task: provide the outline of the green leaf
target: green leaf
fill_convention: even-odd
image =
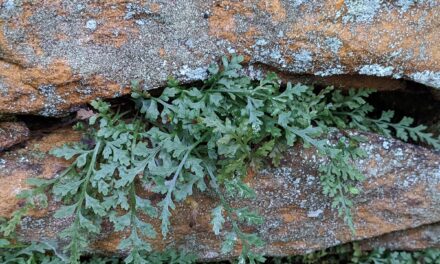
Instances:
[[[275,144],[275,140],[271,140],[266,142],[262,145],[262,146],[258,148],[255,154],[260,157],[267,157],[269,154],[273,149]]]
[[[213,230],[215,234],[215,235],[219,235],[222,228],[222,226],[225,222],[225,220],[223,216],[223,207],[221,204],[213,209],[211,215],[212,215],[212,219],[211,223],[213,226]]]
[[[250,225],[259,225],[263,223],[264,221],[264,220],[261,216],[254,212],[248,211],[250,210],[246,207],[235,210],[235,213],[240,221],[248,223]]]
[[[155,148],[148,148],[146,143],[144,142],[138,142],[133,150],[133,154],[137,156],[143,157],[147,157],[153,154],[157,153],[157,149]]]
[[[85,217],[84,218],[83,214],[79,213],[79,222],[81,227],[87,230],[87,232],[94,233],[98,233],[100,232],[100,228],[91,221]]]
[[[27,179],[26,180],[27,184],[28,184],[35,187],[40,187],[48,185],[54,182],[54,181],[50,179],[38,178],[29,178]]]
[[[141,220],[137,217],[135,217],[135,226],[139,229],[142,234],[143,235],[149,238],[156,238],[156,231],[155,231],[153,226],[152,225]]]
[[[261,111],[258,109],[260,108],[264,105],[262,100],[254,99],[248,96],[247,101],[246,109],[249,117],[248,123],[251,124],[252,127],[255,132],[259,131],[263,123],[262,122],[259,118],[265,114]]]
[[[92,197],[86,193],[85,196],[85,202],[86,208],[88,208],[92,209],[94,213],[100,216],[104,216],[108,213],[107,212],[103,206],[102,206],[100,201]]]
[[[202,97],[202,94],[199,89],[195,88],[191,88],[189,91],[185,91],[185,93],[189,95],[190,97],[194,97],[198,99]]]
[[[166,87],[160,97],[163,101],[168,101],[172,98],[176,96],[179,92],[177,88],[173,87]]]
[[[219,72],[219,68],[217,64],[211,64],[208,68],[208,70],[210,74],[215,75]]]
[[[77,147],[73,147],[66,145],[61,146],[63,147],[56,148],[50,151],[50,154],[56,157],[63,158],[67,160],[69,160],[74,156],[84,153],[84,150],[81,149]]]
[[[105,102],[101,100],[94,100],[91,102],[91,106],[97,110],[101,113],[104,114],[108,112],[110,108],[110,104]]]
[[[76,160],[77,162],[76,164],[78,168],[81,168],[85,166],[83,165],[85,165],[87,161],[88,153],[84,153],[79,156],[78,156]]]
[[[142,210],[145,213],[151,217],[155,218],[156,216],[157,218],[157,209],[151,204],[150,200],[141,198],[142,197],[137,196],[135,197],[136,203],[136,209]]]
[[[236,243],[237,239],[237,237],[235,233],[231,232],[225,236],[225,239],[223,243],[222,242],[221,250],[222,254],[226,254],[232,251]]]
[[[126,213],[126,214],[119,216],[115,214],[117,213],[112,213],[109,219],[113,224],[115,231],[122,231],[129,226],[130,226],[131,222],[131,215],[130,213]]]
[[[7,240],[2,238],[1,240],[0,238],[0,248],[6,247],[10,245],[10,242]]]
[[[171,197],[167,198],[164,199],[161,203],[163,210],[162,208],[161,219],[162,219],[161,226],[161,231],[163,236],[166,237],[167,234],[169,230],[168,225],[169,227],[170,223],[169,219],[171,215],[169,208],[175,208],[175,206],[171,199]]]
[[[360,192],[360,190],[359,189],[354,187],[350,187],[349,190],[350,193],[354,195],[358,195]]]
[[[142,102],[142,106],[140,110],[141,113],[145,114],[145,116],[148,120],[155,121],[158,117],[160,113],[159,114],[157,103],[155,100],[145,100]]]
[[[72,216],[75,212],[75,211],[78,206],[78,204],[71,204],[73,205],[64,206],[60,207],[54,214],[54,217],[57,218],[64,218]]]
[[[236,179],[232,180],[227,180],[224,182],[226,190],[230,195],[245,198],[254,198],[255,196],[255,192],[247,185],[240,180]]]
[[[288,112],[282,112],[278,117],[278,124],[283,127],[286,128],[288,127],[290,122],[290,118],[292,114],[290,111]]]
[[[53,193],[57,196],[63,197],[69,194],[71,194],[73,195],[77,193],[81,185],[84,181],[84,179],[81,179],[81,180],[65,182],[59,182],[55,184],[52,190]]]
[[[104,179],[108,177],[108,176],[112,176],[114,174],[115,170],[118,166],[118,164],[114,163],[105,163],[100,165],[100,169],[96,171],[93,178],[95,181]]]
[[[210,103],[217,107],[221,106],[221,103],[223,99],[223,96],[219,93],[213,93],[209,95],[209,99]]]
[[[379,120],[386,122],[391,122],[391,120],[394,116],[394,111],[389,110],[387,111],[383,111],[381,116]]]

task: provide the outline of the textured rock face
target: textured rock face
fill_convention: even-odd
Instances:
[[[24,123],[20,122],[0,122],[0,151],[11,147],[22,142],[27,140],[29,136],[29,130]]]
[[[34,113],[47,116],[55,116],[79,104],[85,103],[96,97],[112,97],[127,93],[130,80],[141,79],[147,89],[162,86],[168,76],[172,75],[183,81],[205,79],[207,66],[224,54],[233,53],[245,54],[250,64],[249,70],[257,78],[260,66],[287,73],[327,76],[360,74],[369,77],[405,78],[440,89],[440,51],[437,44],[440,39],[440,2],[436,0],[412,1],[391,1],[379,0],[359,1],[349,0],[313,1],[291,0],[217,1],[210,0],[146,1],[124,1],[120,0],[98,1],[85,0],[73,1],[62,0],[56,1],[0,0],[0,112],[11,113]]]
[[[440,222],[440,154],[423,148],[372,135],[367,135],[369,140],[362,147],[369,153],[368,158],[355,163],[368,178],[358,187],[363,191],[355,200],[354,216],[357,233],[354,237],[346,226],[330,207],[331,201],[322,195],[318,182],[317,165],[323,161],[312,149],[304,150],[300,147],[291,149],[285,156],[279,168],[268,168],[251,175],[247,179],[250,185],[256,190],[258,199],[251,201],[231,201],[236,205],[247,206],[260,212],[265,218],[266,222],[255,230],[264,238],[267,243],[262,252],[269,255],[282,255],[304,253],[356,240],[374,238],[392,232],[419,227],[423,230],[423,225]],[[14,200],[13,196],[25,187],[25,178],[40,176],[50,178],[61,172],[67,163],[44,154],[48,149],[67,141],[78,140],[78,135],[70,130],[62,129],[40,139],[30,141],[26,148],[4,153],[0,158],[0,216],[8,216],[18,205],[18,201]],[[196,253],[201,259],[210,260],[227,257],[219,252],[221,236],[216,237],[211,230],[209,212],[218,202],[208,194],[195,193],[187,202],[178,205],[172,216],[170,237],[164,241],[160,238],[151,242],[158,250],[170,245]],[[52,214],[58,206],[52,202],[47,210],[34,212],[23,220],[20,233],[24,239],[33,240],[54,239],[61,229],[67,226],[70,220],[53,219]],[[110,228],[104,228],[106,233],[94,242],[91,252],[102,251],[116,254],[118,242],[127,234],[121,233],[112,233]],[[421,245],[412,240],[403,240],[406,235],[410,239],[418,235],[417,230],[397,233],[402,242],[401,246],[390,237],[378,238],[365,242],[364,247],[394,242],[394,248],[414,249]],[[157,229],[161,225],[157,219],[150,220]],[[149,198],[154,202],[158,201],[158,196]],[[429,232],[438,235],[438,228],[434,230]],[[433,242],[429,244],[424,245],[439,246]]]
[[[431,225],[423,226],[409,230],[395,232],[388,234],[375,238],[363,241],[361,241],[360,245],[362,249],[369,250],[381,247],[392,250],[409,250],[407,251],[421,250],[429,248],[440,248],[440,224],[436,223]]]

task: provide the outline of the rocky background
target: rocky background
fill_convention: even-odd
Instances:
[[[224,55],[235,53],[245,55],[248,73],[257,79],[267,70],[276,71],[283,79],[323,85],[334,85],[340,88],[375,88],[381,91],[425,90],[428,97],[439,98],[440,80],[440,1],[436,0],[341,0],[319,1],[289,0],[218,1],[208,0],[107,1],[71,0],[38,1],[30,0],[0,0],[0,152],[0,216],[9,216],[19,205],[14,196],[25,187],[25,179],[32,177],[53,177],[65,167],[66,163],[47,155],[48,150],[65,142],[79,139],[75,132],[62,126],[51,126],[49,131],[41,124],[30,130],[13,115],[24,115],[35,124],[43,117],[60,117],[76,111],[95,98],[114,98],[128,94],[131,80],[140,80],[145,89],[163,88],[168,76],[173,76],[184,83],[205,79],[207,67]],[[357,233],[354,237],[329,207],[329,201],[317,190],[316,156],[312,150],[306,152],[292,149],[286,156],[282,168],[268,168],[255,174],[248,182],[258,191],[258,201],[248,204],[266,216],[266,224],[258,230],[268,243],[263,252],[272,255],[299,254],[360,239],[362,248],[384,246],[391,249],[416,249],[440,246],[440,154],[431,150],[368,134],[370,142],[364,145],[370,156],[356,165],[369,177],[360,187],[364,192],[357,198],[354,213]],[[181,205],[175,213],[171,239],[152,241],[158,249],[170,244],[195,252],[204,260],[224,258],[218,251],[219,240],[209,230],[209,215],[203,214],[216,202],[208,196],[195,195],[194,203]],[[35,212],[24,220],[21,231],[23,238],[37,240],[52,239],[66,223],[50,218],[57,205],[53,203],[46,212]],[[115,252],[120,235],[109,231],[94,244],[92,251]]]

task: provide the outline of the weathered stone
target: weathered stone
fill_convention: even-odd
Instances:
[[[259,233],[268,244],[260,250],[267,255],[284,255],[304,253],[352,241],[376,237],[396,231],[414,228],[440,221],[440,154],[424,148],[381,137],[371,134],[366,134],[368,141],[361,146],[368,152],[368,158],[356,162],[356,166],[365,174],[366,180],[358,186],[362,192],[355,199],[354,214],[356,235],[352,234],[330,206],[332,200],[322,195],[316,166],[326,161],[312,149],[304,149],[300,146],[290,149],[283,159],[280,167],[276,168],[269,167],[256,173],[250,173],[246,180],[258,194],[255,201],[231,201],[234,206],[247,206],[260,212],[265,218],[265,224],[257,228],[245,227]],[[78,134],[66,129],[60,129],[45,137],[28,143],[26,148],[5,153],[0,158],[0,216],[7,216],[19,205],[13,196],[26,187],[24,180],[30,177],[53,177],[67,166],[66,162],[43,154],[51,148],[67,141],[78,140]],[[201,259],[208,260],[226,258],[219,252],[221,236],[216,237],[211,230],[209,211],[219,203],[211,193],[195,193],[189,200],[178,205],[171,218],[171,232],[165,241],[160,237],[152,242],[155,248],[162,249],[166,246],[172,246],[198,254]],[[34,212],[23,220],[20,235],[27,240],[55,239],[60,230],[68,225],[69,219],[54,219],[52,215],[59,205],[52,202],[47,210]],[[105,225],[103,235],[96,240],[90,250],[118,254],[117,244],[127,233],[112,233],[110,226]],[[162,198],[150,193],[143,193],[156,203]],[[160,224],[157,219],[149,219],[158,231]]]
[[[28,139],[29,135],[29,130],[25,124],[21,122],[0,122],[0,152],[5,149],[9,148],[24,141]]]
[[[127,93],[130,80],[141,79],[148,90],[163,85],[170,74],[185,82],[206,78],[206,67],[225,53],[243,53],[250,64],[249,69],[256,78],[260,73],[259,66],[269,67],[274,70],[289,73],[323,76],[354,75],[375,76],[411,80],[433,87],[440,88],[440,52],[438,44],[440,37],[440,2],[435,0],[423,1],[395,1],[373,0],[367,1],[341,0],[321,1],[261,0],[245,1],[223,0],[158,1],[122,0],[96,1],[88,0],[70,1],[66,0],[54,1],[0,0],[0,113],[29,113],[51,116],[59,115],[64,111],[97,97],[113,97]]]
[[[382,247],[391,250],[405,250],[410,251],[421,250],[429,248],[440,248],[440,223],[436,223],[434,224],[422,226],[412,229],[394,232],[378,237],[359,242],[360,247],[364,250],[369,250]]]

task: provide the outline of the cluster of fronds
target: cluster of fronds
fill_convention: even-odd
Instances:
[[[303,255],[298,255],[286,257],[274,257],[269,259],[269,263],[278,264],[338,264],[342,263],[359,264],[399,264],[403,263],[408,264],[413,263],[436,264],[440,262],[440,249],[428,249],[416,251],[391,251],[380,248],[369,251],[361,251],[359,246],[356,243],[339,246]],[[61,255],[57,255],[53,245],[41,243],[34,243],[24,248],[17,247],[13,249],[4,250],[0,252],[0,262],[6,264],[63,264],[67,262],[66,256]],[[179,253],[173,250],[169,250],[164,252],[153,252],[144,258],[151,264],[193,264],[197,263],[195,255]],[[125,262],[119,258],[115,257],[95,256],[84,256],[80,263],[87,264],[120,264]]]
[[[371,251],[362,251],[357,243],[352,243],[338,246],[318,251],[303,255],[275,258],[271,261],[275,264],[303,263],[306,264],[338,264],[342,263],[359,264],[435,264],[440,262],[440,250],[427,248],[427,249],[416,251],[392,251],[382,248],[378,248]]]
[[[221,251],[228,254],[240,242],[242,250],[238,263],[264,261],[264,257],[251,251],[256,247],[261,247],[264,243],[258,234],[243,232],[242,225],[259,225],[265,220],[250,208],[234,208],[226,202],[229,196],[238,199],[250,199],[255,196],[253,190],[242,181],[250,167],[257,170],[268,157],[274,165],[278,165],[283,151],[298,142],[306,147],[315,147],[320,154],[328,157],[329,162],[320,166],[322,188],[324,193],[333,199],[333,204],[350,228],[354,230],[351,212],[352,202],[350,197],[360,192],[354,185],[364,177],[352,163],[353,159],[363,158],[365,154],[358,146],[363,138],[347,135],[334,142],[325,138],[328,133],[341,129],[351,128],[391,135],[393,129],[396,137],[406,140],[410,137],[414,140],[420,140],[439,148],[439,140],[426,133],[423,126],[411,127],[412,120],[406,117],[398,123],[392,123],[393,112],[386,112],[377,120],[367,116],[374,109],[364,100],[372,92],[368,90],[351,91],[346,96],[330,87],[316,93],[311,87],[299,84],[282,87],[276,75],[271,73],[258,83],[240,74],[242,57],[233,57],[230,62],[224,57],[222,70],[216,64],[209,68],[210,76],[201,87],[184,88],[172,79],[159,97],[154,97],[134,84],[132,96],[136,104],[136,113],[124,118],[128,114],[113,110],[110,104],[102,101],[94,101],[92,105],[96,112],[83,127],[85,140],[76,144],[63,146],[52,151],[53,155],[73,162],[61,175],[51,180],[33,179],[30,183],[36,188],[21,195],[29,201],[22,210],[16,213],[11,221],[2,225],[0,231],[7,235],[12,232],[28,208],[47,204],[46,193],[49,189],[54,198],[64,204],[54,215],[58,218],[73,217],[72,224],[61,233],[60,237],[69,241],[65,249],[72,263],[77,263],[92,237],[101,233],[101,223],[107,219],[113,226],[114,231],[129,231],[129,235],[121,241],[119,248],[128,252],[125,263],[147,263],[152,247],[145,239],[156,239],[156,231],[148,219],[160,218],[162,236],[166,237],[169,232],[170,218],[176,202],[181,202],[193,193],[194,187],[203,192],[210,188],[218,195],[219,203],[212,211],[212,227],[215,234],[224,238]],[[162,201],[154,205],[147,197],[143,197],[136,186],[141,186],[148,191],[163,195]],[[224,228],[226,221],[231,228]]]

